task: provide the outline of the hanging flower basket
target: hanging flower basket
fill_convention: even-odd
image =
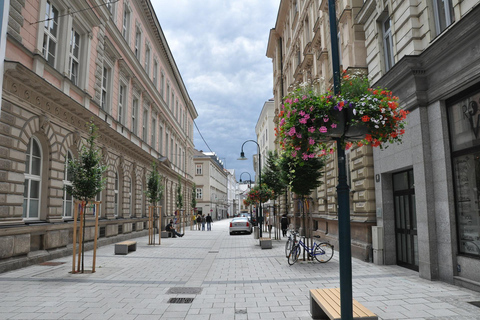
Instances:
[[[273,190],[269,189],[265,184],[260,185],[262,186],[256,186],[251,189],[247,195],[247,199],[245,200],[251,203],[264,203],[272,199],[274,199],[274,194]]]
[[[360,145],[369,144],[375,147],[383,147],[390,143],[401,143],[401,137],[404,133],[405,121],[408,112],[398,108],[398,99],[388,89],[373,89],[369,87],[368,79],[363,76],[351,77],[345,74],[341,83],[341,94],[335,96],[330,92],[319,94],[307,86],[301,86],[285,98],[279,117],[279,127],[275,129],[281,145],[287,156],[301,162],[317,156],[322,156],[333,150],[327,150],[325,142],[335,140],[341,143],[343,148],[349,142]]]

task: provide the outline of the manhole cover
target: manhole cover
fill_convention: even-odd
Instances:
[[[217,251],[210,251],[207,253],[219,253],[218,249]]]
[[[202,289],[201,287],[172,287],[174,288],[170,288],[167,292],[167,294],[197,294],[201,293]]]
[[[177,304],[186,303],[193,303],[191,302],[195,299],[193,298],[170,298],[168,301],[168,303],[173,303]]]
[[[475,301],[471,302],[467,302],[475,306],[480,308],[480,301]]]
[[[235,309],[235,314],[247,314],[247,309]]]
[[[43,262],[45,263],[41,263],[38,265],[47,266],[56,266],[61,265],[66,263],[64,262]]]

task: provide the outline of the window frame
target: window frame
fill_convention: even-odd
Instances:
[[[131,12],[132,12],[129,6],[125,3],[124,2],[124,6],[122,18],[122,35],[128,44],[130,39],[131,21]]]
[[[203,165],[201,164],[195,164],[195,175],[203,175]]]
[[[50,0],[46,0],[44,5],[45,11],[43,28],[42,29],[42,44],[41,49],[42,55],[46,61],[48,65],[54,68],[57,68],[59,52],[59,41],[61,38],[61,26],[62,22],[60,18],[61,12],[62,10],[58,8],[58,6],[56,2]],[[51,44],[50,40],[54,43],[55,47],[54,49],[53,60],[49,60]],[[50,23],[56,24],[56,28],[52,28],[55,30],[56,34],[51,34],[53,33],[47,30],[50,30]],[[53,14],[54,8],[56,12],[56,20],[54,16],[50,16]]]
[[[384,64],[385,72],[388,72],[395,64],[394,60],[393,45],[393,38],[391,26],[391,20],[389,14],[381,21],[382,39],[383,48]],[[388,20],[388,30],[385,26],[385,24]]]
[[[73,156],[72,152],[68,149],[65,159],[64,177],[63,182],[64,187],[63,191],[62,206],[62,217],[65,219],[69,219],[73,218],[74,202],[74,198],[70,195],[71,199],[70,200],[66,197],[69,195],[66,189],[66,186],[72,186],[72,183],[69,176],[68,166],[69,160],[73,160]],[[68,215],[67,213],[67,205],[68,201],[70,204],[70,211]]]
[[[141,61],[141,56],[142,38],[142,31],[140,27],[138,26],[137,25],[135,35],[134,54],[138,61]]]
[[[131,123],[131,131],[133,134],[138,135],[138,121],[139,101],[139,96],[134,93],[132,99],[132,104]]]
[[[110,114],[111,112],[111,103],[113,79],[113,64],[109,60],[105,59],[102,71],[101,84],[101,95],[100,106],[102,110]],[[106,79],[105,74],[108,74]]]
[[[196,191],[196,199],[203,199],[203,188],[198,188],[197,186]]]
[[[73,84],[78,86],[80,80],[81,64],[81,60],[80,56],[82,47],[82,38],[76,27],[72,26],[70,34],[70,37],[68,53],[68,76],[70,80]],[[74,38],[78,39],[77,54],[75,56],[75,51],[73,43],[74,34],[78,35]],[[76,63],[76,75],[74,79],[71,79],[74,77],[73,68],[74,63]]]
[[[147,75],[148,76],[150,76],[151,73],[150,70],[151,50],[150,47],[147,43],[145,46],[145,55],[144,68]]]
[[[156,144],[156,122],[157,114],[155,113],[154,112],[152,116],[151,133],[151,146],[155,149],[157,149]]]
[[[22,218],[25,220],[40,220],[40,214],[42,195],[42,174],[44,162],[43,159],[43,153],[42,146],[39,140],[35,136],[31,137],[27,146],[26,155],[26,159],[25,164],[26,166],[24,175],[25,177],[24,182],[24,186],[28,181],[28,188],[24,189],[23,211]],[[38,195],[37,216],[33,218],[30,214],[31,196],[31,181],[38,181]],[[38,147],[40,156],[36,158],[40,158],[39,167],[39,175],[32,174],[33,145],[33,143],[36,143]]]
[[[123,125],[127,124],[126,123],[126,110],[128,109],[129,93],[127,82],[123,77],[120,77],[118,95],[118,110],[117,118],[119,123]]]
[[[148,107],[144,106],[142,118],[142,138],[144,142],[148,143]]]
[[[114,183],[114,216],[117,217],[119,216],[119,207],[120,191],[119,193],[120,185],[120,181],[118,171],[115,172]]]
[[[455,22],[455,17],[453,9],[452,1],[450,0],[433,0],[434,14],[435,27],[437,35],[441,34],[444,31],[452,24]],[[439,1],[443,2],[447,2],[447,5],[443,8],[443,12],[441,12],[439,5]],[[441,26],[441,18],[444,18],[445,26]]]

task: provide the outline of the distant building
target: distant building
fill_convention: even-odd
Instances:
[[[228,183],[228,175],[221,162],[215,153],[208,153],[196,150],[193,157],[194,169],[195,167],[194,180],[196,187],[197,212],[206,216],[209,214],[216,220],[227,217],[228,207],[228,195],[227,191]]]

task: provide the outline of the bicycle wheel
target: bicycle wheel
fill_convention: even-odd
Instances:
[[[330,261],[333,256],[334,252],[334,249],[332,245],[328,243],[321,243],[316,246],[313,255],[318,262],[323,263]]]
[[[289,265],[292,265],[297,261],[301,250],[300,251],[300,247],[298,244],[293,246],[288,256],[288,261]]]
[[[289,238],[286,243],[285,248],[285,255],[288,259],[288,257],[292,248],[293,240],[294,239]]]

